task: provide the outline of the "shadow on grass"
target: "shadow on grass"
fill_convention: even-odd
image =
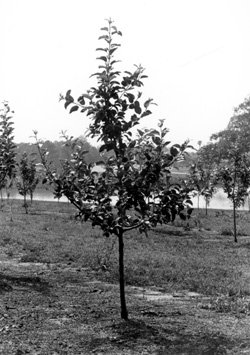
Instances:
[[[186,231],[182,228],[183,229],[178,229],[173,227],[172,229],[171,227],[169,228],[163,229],[159,228],[155,228],[153,232],[156,234],[161,235],[167,235],[172,236],[170,235],[177,236],[183,236],[183,237],[187,236],[187,231]]]
[[[234,344],[231,340],[222,335],[218,334],[205,333],[201,331],[197,334],[190,332],[188,328],[182,327],[180,322],[167,321],[163,326],[148,324],[142,320],[128,320],[130,321],[117,323],[112,326],[112,330],[117,334],[112,341],[112,348],[116,347],[118,352],[123,349],[133,349],[142,351],[141,347],[149,349],[154,349],[154,354],[161,355],[202,355],[218,355],[227,354],[227,350],[232,349]],[[100,348],[105,347],[104,342],[108,343],[103,339],[93,339],[94,346]]]
[[[164,229],[156,228],[153,231],[153,232],[158,235],[170,236],[174,236],[188,238],[186,237],[193,238],[200,238],[200,234],[198,230],[194,229],[193,227],[189,229],[185,229],[185,227],[169,227]]]
[[[235,243],[234,247],[239,248],[237,249],[243,248],[250,249],[250,242],[247,242],[243,243],[237,243],[239,244]],[[240,239],[239,241],[241,241]]]
[[[48,294],[50,291],[50,284],[39,277],[33,276],[35,277],[25,276],[17,276],[0,274],[0,294],[4,292],[9,292],[13,290],[13,287],[18,287],[30,289],[34,290],[34,291],[43,293]]]

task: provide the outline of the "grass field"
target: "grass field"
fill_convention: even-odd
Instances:
[[[227,319],[248,319],[250,311],[250,223],[250,212],[239,212],[237,217],[239,242],[234,244],[232,233],[233,226],[232,211],[209,210],[207,217],[201,209],[198,214],[196,210],[188,227],[186,222],[178,220],[166,226],[160,226],[151,231],[147,237],[136,231],[127,234],[125,238],[125,272],[127,289],[132,286],[155,289],[171,294],[187,291],[195,292],[201,296],[195,305],[194,316],[202,312],[213,312],[215,319],[221,315]],[[112,321],[119,321],[119,297],[113,298],[117,291],[110,295],[110,289],[118,284],[117,237],[104,238],[98,228],[93,229],[91,224],[74,220],[74,209],[68,203],[46,202],[33,202],[29,214],[25,214],[21,201],[12,201],[12,213],[8,204],[2,205],[0,215],[1,226],[0,233],[0,253],[1,258],[0,285],[5,301],[14,296],[21,297],[16,288],[19,284],[13,274],[16,269],[20,279],[22,268],[26,265],[31,276],[38,277],[42,284],[62,285],[60,297],[64,298],[63,289],[68,282],[79,285],[84,270],[90,286],[92,281],[102,286],[94,294],[100,300],[93,306],[93,293],[88,294],[87,302],[90,306],[88,318],[98,302],[101,311],[99,318],[107,319],[108,313],[112,309]],[[113,347],[112,342],[99,353],[112,354],[168,354],[167,350],[161,351],[161,342],[153,341],[149,344],[142,339],[137,350],[127,347]],[[60,346],[52,351],[49,347],[46,351],[35,350],[23,339],[25,351],[34,354],[88,354],[95,350],[86,343],[83,348],[87,351],[80,350],[80,345],[76,348],[62,352]],[[242,327],[240,339],[238,334],[233,344],[219,342],[215,351],[205,354],[235,354],[235,345],[240,353],[239,344],[246,344],[250,346],[244,336],[248,337]],[[135,300],[128,291],[129,311],[132,319],[138,319],[138,310],[145,306],[145,300]],[[10,351],[6,344],[10,342],[7,331],[1,354],[22,354],[26,352],[17,352],[16,344]],[[203,352],[194,352],[193,341],[189,349],[182,353],[176,342],[175,350],[169,354],[202,354]],[[163,329],[163,316],[159,317],[159,305],[149,305],[155,311],[155,321]],[[59,276],[63,270],[68,270],[67,276]],[[101,319],[92,319],[91,324],[97,324]],[[226,352],[219,352],[219,346],[224,346]],[[222,333],[228,333],[223,322]],[[129,332],[126,339],[129,345],[131,340]],[[143,322],[148,321],[148,316],[145,312]],[[14,263],[21,266],[19,270],[14,268]],[[215,338],[211,338],[211,345],[215,343]],[[193,324],[193,332],[198,334]],[[113,306],[109,305],[111,296]],[[42,341],[37,335],[38,343]],[[164,325],[168,318],[164,318]],[[31,282],[35,290],[35,284]],[[15,338],[15,332],[11,335]],[[208,341],[205,345],[210,346]]]
[[[172,224],[158,227],[151,231],[148,237],[136,231],[126,234],[125,241],[126,283],[130,285],[150,286],[155,285],[162,287],[168,291],[186,289],[210,295],[221,294],[250,294],[248,269],[250,265],[250,232],[248,237],[248,232],[250,228],[250,214],[246,212],[239,212],[238,220],[239,243],[234,243],[232,233],[233,226],[231,212],[227,211],[220,212],[211,210],[206,217],[204,211],[200,211],[200,223],[198,229],[197,212],[194,213],[190,226],[187,231],[185,222],[177,220]],[[13,221],[11,222],[7,204],[3,209],[1,217],[0,245],[6,254],[12,257],[19,257],[22,262],[61,263],[69,263],[82,267],[90,267],[94,270],[99,271],[100,278],[114,282],[118,280],[117,249],[117,242],[116,237],[104,238],[98,227],[92,228],[91,223],[83,223],[74,221],[74,209],[66,203],[34,202],[29,214],[25,214],[21,206],[21,201],[16,201],[13,207]]]

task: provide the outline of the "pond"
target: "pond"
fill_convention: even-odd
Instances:
[[[214,195],[209,204],[208,208],[213,209],[222,209],[229,210],[233,209],[233,205],[231,201],[228,199],[226,194],[222,189],[218,189],[217,193]],[[240,208],[238,209],[241,210],[249,210],[250,206],[249,196],[247,197],[246,197],[244,205]],[[199,199],[199,204],[200,208],[205,208],[206,205],[205,200],[202,196]],[[198,201],[197,197],[196,197],[192,199],[194,208],[195,207],[197,207]]]
[[[233,208],[232,203],[227,197],[225,193],[220,188],[211,200],[208,207],[210,209],[224,209],[229,210]],[[34,200],[47,201],[58,201],[58,200],[54,198],[52,191],[44,189],[37,189],[34,194]],[[23,198],[18,192],[16,189],[11,189],[10,192],[10,199],[23,199]],[[250,201],[248,196],[245,201],[245,204],[239,209],[243,210],[247,210],[247,212],[250,208]],[[205,208],[205,199],[201,196],[199,200],[199,204],[200,208]],[[198,203],[197,197],[194,197],[193,199],[192,197],[193,205],[196,209],[197,206],[197,201]],[[68,200],[64,197],[60,198],[60,202],[67,202]],[[6,194],[7,193],[3,192],[3,198],[6,198]],[[114,196],[112,199],[114,204],[116,199]]]

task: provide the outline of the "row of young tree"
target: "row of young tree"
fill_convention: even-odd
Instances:
[[[237,242],[236,210],[244,204],[246,199],[249,195],[250,179],[250,147],[249,143],[250,137],[250,98],[248,97],[234,110],[234,114],[227,125],[226,129],[212,135],[208,144],[199,147],[195,162],[191,165],[189,178],[186,182],[188,186],[192,185],[198,197],[203,196],[208,204],[218,188],[222,188],[232,203],[233,207],[234,235],[234,240]]]
[[[151,115],[151,106],[155,104],[151,98],[144,101],[141,89],[146,78],[143,67],[135,65],[135,70],[122,73],[116,69],[117,60],[115,54],[120,45],[113,39],[122,35],[110,18],[102,29],[102,35],[98,38],[105,44],[96,50],[102,54],[97,58],[100,63],[97,72],[91,75],[97,79],[97,84],[75,100],[70,91],[60,97],[69,113],[80,111],[90,120],[88,135],[92,138],[98,138],[100,159],[92,163],[86,160],[87,151],[77,138],[64,136],[66,146],[70,152],[68,157],[62,161],[60,169],[53,167],[48,148],[35,132],[36,145],[45,173],[43,180],[53,186],[55,197],[59,198],[65,196],[76,208],[78,217],[84,222],[90,221],[93,227],[98,225],[106,238],[113,234],[118,238],[119,272],[121,316],[125,321],[128,317],[125,294],[124,255],[124,238],[128,232],[132,233],[137,229],[147,235],[149,230],[160,224],[166,224],[174,221],[177,216],[184,220],[188,220],[193,212],[191,196],[194,192],[206,196],[208,202],[214,193],[216,184],[220,184],[232,199],[235,210],[240,205],[249,185],[249,176],[247,144],[247,137],[242,143],[240,132],[246,132],[241,125],[247,107],[240,107],[226,130],[213,136],[213,141],[207,145],[199,148],[195,161],[191,167],[189,178],[178,184],[171,183],[171,169],[176,163],[184,160],[188,149],[193,149],[188,142],[173,145],[166,139],[168,130],[164,125],[164,120],[159,120],[157,129],[141,128],[142,118]],[[100,175],[92,168],[102,165],[103,171]],[[7,168],[5,176],[12,173]],[[14,160],[12,165],[5,165],[14,169]]]
[[[28,156],[25,152],[19,157],[19,161],[17,163],[17,147],[14,141],[14,131],[12,119],[13,112],[10,108],[8,102],[3,102],[3,107],[0,111],[0,183],[1,199],[2,197],[2,192],[5,188],[9,196],[9,189],[16,185],[18,191],[24,198],[24,206],[27,214],[28,210],[28,206],[26,197],[29,195],[32,201],[34,191],[39,181],[36,170],[36,165],[34,160],[30,160]]]
[[[10,196],[10,189],[17,189],[18,193],[23,196],[26,213],[28,213],[28,196],[32,204],[34,192],[40,181],[40,188],[44,177],[43,172],[39,163],[36,146],[34,144],[26,143],[22,143],[16,144],[14,141],[14,129],[12,120],[14,112],[10,108],[8,102],[3,102],[2,108],[0,111],[0,147],[1,151],[0,164],[0,192],[2,202],[3,200],[3,194]],[[70,151],[63,140],[52,142],[47,140],[43,142],[43,149],[46,149],[54,168],[60,170],[61,166],[61,162],[70,159]],[[100,160],[101,158],[98,148],[91,145],[83,135],[78,138],[78,144],[81,148],[83,150],[87,151],[85,158],[86,162],[93,163]],[[62,138],[65,138],[65,134],[62,133]]]

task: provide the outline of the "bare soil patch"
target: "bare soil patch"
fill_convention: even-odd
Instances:
[[[0,354],[11,355],[31,354],[36,355],[47,355],[66,354],[71,355],[98,354],[123,355],[148,354],[160,355],[171,354],[250,354],[250,339],[249,316],[237,316],[230,314],[221,314],[202,307],[203,301],[203,296],[196,293],[181,293],[165,294],[157,288],[146,289],[127,287],[127,297],[130,314],[130,320],[126,322],[119,319],[119,293],[118,286],[114,284],[109,284],[96,279],[96,274],[88,268],[75,267],[65,264],[22,263],[15,259],[11,260],[2,254],[0,262]]]

